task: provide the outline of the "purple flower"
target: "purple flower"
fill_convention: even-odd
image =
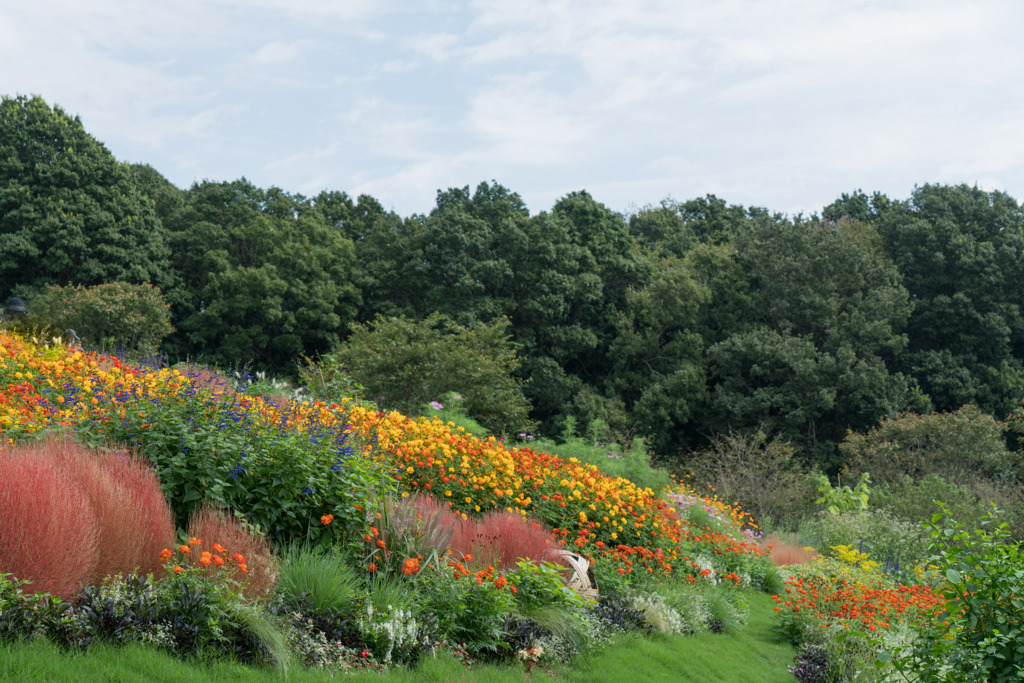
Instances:
[[[431,403],[430,401],[430,406],[435,410],[440,410],[444,409],[444,407],[441,403],[436,401],[432,401]]]

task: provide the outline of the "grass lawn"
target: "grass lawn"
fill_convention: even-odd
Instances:
[[[521,669],[480,665],[467,670],[450,655],[426,660],[415,670],[392,670],[384,676],[371,672],[333,677],[293,667],[288,676],[250,668],[235,663],[197,664],[184,662],[153,649],[136,646],[121,648],[98,645],[85,654],[64,654],[46,642],[0,646],[0,680],[41,681],[168,682],[273,681],[318,682],[334,680],[406,682],[435,681],[439,682],[458,681],[477,683],[531,680],[556,680],[582,683],[624,681],[773,682],[793,681],[786,667],[793,662],[794,648],[778,639],[772,628],[774,602],[765,594],[751,593],[749,622],[737,633],[643,638],[620,636],[610,646],[591,656],[577,658],[572,666],[526,675]]]

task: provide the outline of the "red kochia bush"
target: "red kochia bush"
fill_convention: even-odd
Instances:
[[[165,570],[159,559],[160,551],[174,544],[176,530],[173,512],[161,488],[158,477],[148,461],[138,456],[123,452],[106,454],[101,460],[104,469],[110,477],[125,493],[124,507],[131,508],[128,525],[131,530],[131,545],[134,553],[118,571],[131,571],[137,567],[140,574],[152,573],[159,578]]]
[[[480,519],[458,520],[450,544],[456,559],[470,553],[474,559],[492,564],[499,569],[514,568],[519,558],[550,561],[554,559],[552,552],[555,548],[552,533],[540,523],[525,519],[517,514],[505,511],[494,511]]]
[[[86,584],[97,585],[105,576],[132,570],[136,564],[135,536],[133,532],[135,505],[128,491],[110,476],[101,459],[84,447],[72,441],[62,440],[53,440],[46,443],[46,456],[54,460],[86,496],[92,509],[100,535],[95,564],[91,572],[85,578]]]
[[[88,496],[54,456],[52,441],[4,448],[0,451],[0,573],[8,573],[32,583],[24,587],[27,592],[45,592],[67,598],[79,591],[95,569],[98,557],[99,527]]]
[[[189,557],[194,566],[198,566],[197,561],[203,550],[211,550],[215,542],[226,548],[228,554],[240,553],[245,559],[247,573],[233,566],[232,578],[240,584],[242,592],[248,599],[260,599],[268,597],[275,587],[279,572],[279,564],[266,538],[260,534],[247,529],[229,512],[205,505],[191,516],[188,528],[189,537],[200,539],[201,544],[193,549]],[[226,566],[216,572],[228,571]]]
[[[784,566],[807,563],[819,555],[815,550],[788,543],[772,535],[762,543],[762,548],[769,550],[769,555],[771,560],[775,565]]]
[[[72,440],[59,438],[31,444],[22,444],[3,450],[0,486],[0,570],[36,582],[29,588],[68,597],[85,584],[98,584],[105,576],[130,573],[163,572],[158,553],[173,542],[175,533],[172,513],[150,464],[126,453],[95,452]]]

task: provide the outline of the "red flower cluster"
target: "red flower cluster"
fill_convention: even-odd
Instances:
[[[838,622],[848,629],[854,624],[873,632],[878,628],[889,628],[893,620],[928,619],[942,611],[942,596],[930,587],[920,585],[885,588],[880,583],[873,587],[839,579],[832,583],[825,580],[806,579],[790,576],[784,596],[772,596],[777,604],[776,611],[788,611],[798,618],[801,613],[809,614],[811,618],[817,620],[822,629]]]

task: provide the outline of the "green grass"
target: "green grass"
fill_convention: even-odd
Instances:
[[[399,683],[464,681],[470,683],[534,680],[555,680],[580,683],[649,680],[744,683],[792,682],[787,669],[796,653],[793,647],[779,639],[772,629],[774,604],[766,594],[750,594],[750,620],[736,634],[702,634],[695,636],[638,638],[624,635],[616,637],[611,645],[594,654],[580,657],[570,666],[560,666],[551,671],[534,670],[528,679],[520,668],[477,666],[467,670],[450,654],[426,659],[415,670],[392,670],[384,676],[370,671],[346,676],[341,680]],[[0,680],[39,681],[195,682],[212,683],[233,681],[318,683],[339,678],[293,667],[289,675],[255,669],[227,661],[210,664],[181,661],[154,649],[133,645],[122,649],[98,644],[84,654],[65,654],[44,640],[0,647]]]

